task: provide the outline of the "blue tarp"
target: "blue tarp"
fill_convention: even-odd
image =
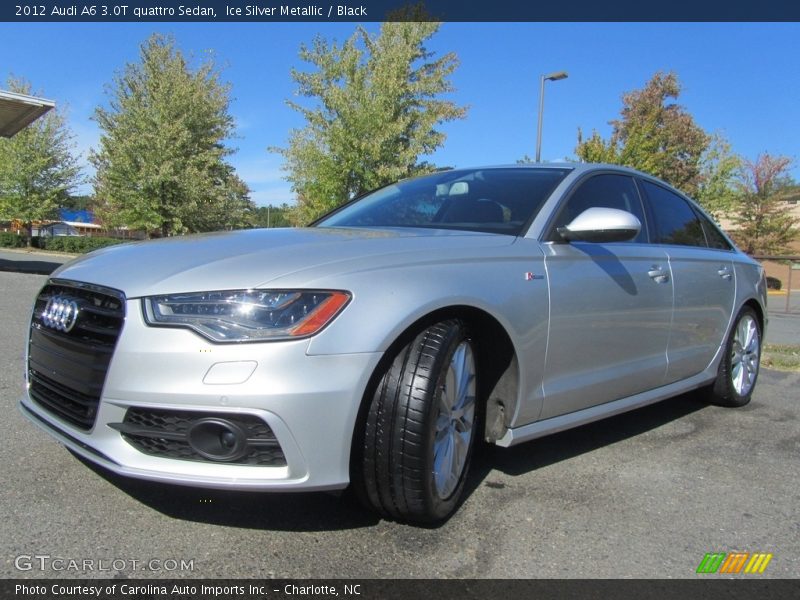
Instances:
[[[93,223],[94,219],[92,211],[88,210],[77,210],[63,209],[59,209],[59,218],[63,221],[86,223]]]

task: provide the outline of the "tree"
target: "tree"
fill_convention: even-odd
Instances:
[[[685,108],[675,102],[680,95],[681,87],[676,73],[657,72],[642,89],[625,93],[622,98],[623,105],[619,119],[611,121],[612,131],[610,139],[606,141],[595,131],[585,141],[579,129],[576,153],[579,159],[588,162],[601,162],[625,165],[648,173],[664,180],[696,199],[713,213],[717,214],[732,202],[732,183],[739,165],[738,158],[731,154],[729,146],[720,136],[707,134],[694,120]]]
[[[797,238],[800,219],[792,217],[785,202],[786,195],[796,188],[787,174],[792,162],[788,157],[765,154],[760,155],[753,161],[744,161],[738,185],[739,195],[734,207],[733,223],[735,227],[731,233],[742,250],[751,255],[761,254],[765,255],[787,253],[791,251],[790,243]]]
[[[712,133],[709,145],[701,157],[700,166],[700,183],[694,194],[694,199],[712,216],[718,220],[724,215],[731,211],[737,199],[736,180],[742,168],[742,159],[733,153],[728,142],[718,135]]]
[[[197,209],[185,218],[185,225],[189,231],[208,231],[220,229],[228,230],[252,227],[255,219],[255,206],[249,197],[249,188],[238,176],[230,165],[224,165],[214,184],[217,188],[216,193],[208,195],[206,199],[198,204]]]
[[[169,36],[153,35],[141,45],[139,63],[126,65],[109,89],[110,101],[108,108],[98,107],[94,116],[102,131],[99,150],[92,154],[91,159],[97,170],[95,185],[96,196],[101,199],[99,212],[107,225],[124,225],[149,232],[158,231],[162,236],[241,225],[242,216],[252,208],[246,187],[224,160],[233,151],[225,146],[225,141],[232,133],[234,124],[229,112],[229,86],[220,82],[220,76],[211,58],[193,68]],[[233,201],[238,214],[231,220],[226,213]]]
[[[58,207],[61,208],[78,211],[91,211],[93,208],[95,200],[92,195],[69,195],[62,199]]]
[[[0,139],[0,213],[8,220],[17,219],[22,221],[27,229],[29,246],[31,242],[30,236],[33,222],[53,217],[60,203],[65,200],[72,189],[82,182],[81,172],[73,152],[73,137],[61,112],[53,109],[10,139]],[[31,95],[31,85],[24,80],[8,78],[7,86],[10,91]]]
[[[301,46],[300,57],[314,67],[310,73],[292,69],[291,76],[298,86],[298,95],[315,100],[310,107],[289,100],[289,106],[301,113],[306,121],[305,128],[291,131],[288,147],[270,149],[284,156],[287,176],[297,197],[296,222],[307,222],[362,193],[402,178],[434,170],[434,166],[419,158],[433,152],[444,143],[446,135],[437,129],[440,124],[464,117],[465,109],[439,96],[453,90],[449,78],[458,65],[457,57],[451,52],[435,60],[424,44],[439,30],[436,22],[387,22],[382,25],[378,35],[372,35],[360,26],[341,46],[317,36],[311,47]]]
[[[271,204],[265,207],[263,206],[256,209],[254,224],[258,227],[270,228],[285,227],[290,227],[292,224],[291,218],[292,208],[287,203],[283,203],[279,206],[275,206]]]

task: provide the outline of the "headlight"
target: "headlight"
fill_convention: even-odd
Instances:
[[[240,342],[298,338],[315,334],[331,321],[349,301],[352,296],[346,291],[287,291],[233,290],[225,291],[186,293],[143,298],[143,308],[146,322],[152,326],[179,327],[189,328],[215,342]]]

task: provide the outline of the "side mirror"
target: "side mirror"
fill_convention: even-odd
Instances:
[[[622,210],[607,208],[593,207],[584,211],[566,226],[558,228],[558,232],[565,241],[578,241],[599,243],[604,242],[617,242],[628,241],[636,237],[641,230],[641,223],[635,215]]]

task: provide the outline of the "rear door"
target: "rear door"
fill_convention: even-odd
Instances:
[[[668,366],[666,383],[681,380],[701,372],[709,365],[724,340],[733,308],[735,293],[735,276],[732,259],[733,255],[730,245],[709,220],[686,200],[667,188],[647,180],[640,180],[644,192],[651,228],[651,238],[665,250],[669,257],[675,295],[673,321],[667,352]]]
[[[541,418],[552,417],[622,398],[661,385],[666,371],[666,352],[672,308],[672,286],[666,250],[649,244],[645,218],[638,190],[633,177],[622,174],[599,174],[582,181],[560,209],[544,246],[551,301],[550,326],[543,389],[545,398]],[[614,243],[561,242],[555,230],[569,222],[589,207],[604,207],[625,210],[637,216],[644,226],[640,235],[630,242]]]

